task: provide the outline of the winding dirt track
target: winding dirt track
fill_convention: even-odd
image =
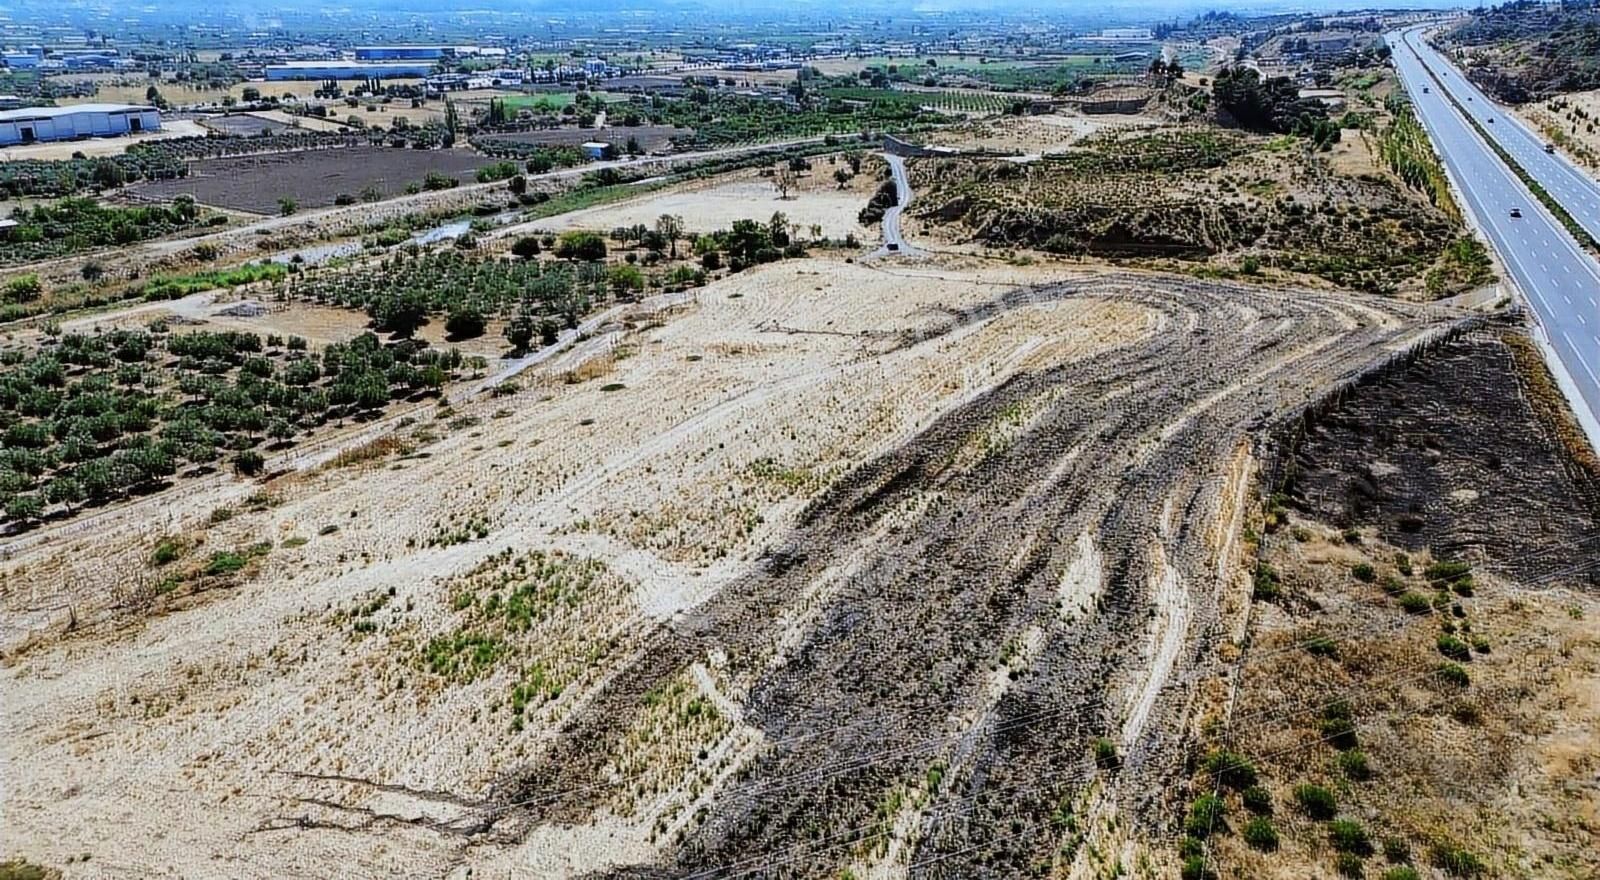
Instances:
[[[1014,877],[1063,857],[1062,805],[1091,799],[1144,819],[1159,819],[1164,783],[1178,776],[1196,680],[1209,672],[1225,625],[1223,594],[1242,583],[1231,563],[1251,436],[1327,387],[1450,325],[1448,312],[1371,299],[1118,275],[1015,291],[899,343],[910,347],[1027,305],[1083,295],[1136,302],[1160,316],[1141,344],[1019,375],[938,418],[907,443],[859,467],[810,504],[790,534],[735,582],[683,617],[655,628],[628,664],[573,716],[549,749],[493,791],[495,824],[503,828],[586,822],[607,799],[607,764],[652,691],[712,656],[725,656],[729,677],[752,683],[738,701],[741,721],[758,729],[766,744],[708,801],[708,810],[661,867],[624,871],[653,876],[833,876],[843,867],[866,864],[877,874],[925,877]],[[1087,744],[1099,735],[1118,742],[1123,766],[1113,774],[1096,773]],[[885,855],[862,844],[892,824],[906,845]]]

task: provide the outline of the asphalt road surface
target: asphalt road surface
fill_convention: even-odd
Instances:
[[[1397,70],[1459,191],[1467,211],[1499,254],[1506,269],[1525,296],[1558,362],[1556,371],[1592,441],[1600,445],[1600,262],[1581,248],[1453,106],[1441,90],[1441,83],[1462,78],[1458,70],[1439,68],[1437,80],[1422,61],[1437,55],[1423,55],[1398,32],[1387,35]],[[1546,186],[1565,205],[1566,201],[1555,187]]]
[[[1437,83],[1472,114],[1495,141],[1556,199],[1590,235],[1600,241],[1600,183],[1559,154],[1546,152],[1546,139],[1534,132],[1513,113],[1496,103],[1473,84],[1446,58],[1427,44],[1419,30],[1407,30],[1404,41],[1435,73],[1443,73]]]
[[[881,255],[892,253],[908,253],[911,249],[904,240],[901,230],[901,215],[912,199],[912,193],[903,157],[885,153],[884,157],[890,166],[897,190],[898,201],[896,205],[885,210],[882,222],[884,244],[877,253]]]

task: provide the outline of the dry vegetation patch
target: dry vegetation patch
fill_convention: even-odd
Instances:
[[[929,159],[914,162],[915,216],[947,236],[993,248],[1028,247],[1066,256],[1145,260],[1203,275],[1313,277],[1344,287],[1430,298],[1485,283],[1483,273],[1457,271],[1451,247],[1461,233],[1457,223],[1372,164],[1371,152],[1344,148],[1331,160],[1292,136],[1267,139],[1207,127],[1184,127],[1145,133],[1104,133],[1085,140],[1072,149],[1031,162]],[[1448,263],[1450,271],[1429,285],[1423,278],[1430,269]]]

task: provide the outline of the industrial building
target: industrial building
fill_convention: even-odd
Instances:
[[[270,81],[305,80],[354,80],[374,78],[425,78],[433,72],[433,64],[429,62],[295,61],[265,66],[266,79]]]
[[[373,47],[358,47],[353,51],[357,61],[395,61],[436,60],[456,54],[455,47],[437,46],[377,46]]]
[[[81,104],[67,107],[42,107],[0,111],[0,145],[12,145],[43,141],[55,141],[94,137],[105,137],[161,130],[160,112],[154,107],[122,104]]]

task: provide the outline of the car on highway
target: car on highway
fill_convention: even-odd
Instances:
[[[1487,117],[1487,119],[1488,123],[1493,124],[1495,120],[1494,119],[1493,117]]]
[[[1515,208],[1510,209],[1510,216],[1513,218],[1522,218],[1522,213],[1520,208]]]
[[[1430,93],[1431,89],[1427,86],[1424,86],[1422,90],[1424,94],[1425,93]]]
[[[1556,149],[1554,144],[1546,143],[1543,148],[1545,153],[1549,154],[1555,154]]]
[[[885,244],[887,250],[893,252],[899,251],[900,247],[898,243],[893,242],[889,242]]]

